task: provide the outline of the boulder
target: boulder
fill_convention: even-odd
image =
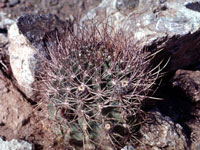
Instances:
[[[20,88],[25,94],[29,98],[33,99],[35,95],[34,89],[33,91],[36,72],[36,70],[39,71],[39,68],[37,67],[39,55],[44,55],[42,56],[48,57],[45,51],[45,46],[51,46],[51,43],[45,42],[48,36],[54,37],[52,39],[55,43],[58,37],[58,33],[64,34],[66,28],[65,23],[59,20],[56,16],[52,15],[25,15],[18,18],[17,23],[13,24],[9,29],[8,34],[9,41],[9,45],[8,49],[10,58],[10,63],[14,77],[15,77]]]
[[[0,135],[10,136],[8,135],[11,134],[11,133],[15,135],[19,134],[18,131],[21,132],[19,130],[24,124],[29,117],[29,115],[32,111],[32,107],[31,106],[23,97],[17,90],[9,80],[0,72],[0,113]],[[10,132],[9,134],[6,134],[7,131]]]
[[[200,38],[200,29],[199,31],[200,23],[200,5],[198,0],[189,0],[191,1],[183,0],[118,0],[104,0],[95,8],[90,10],[81,20],[82,24],[86,23],[91,20],[94,22],[101,22],[106,23],[117,31],[122,30],[139,45],[143,48],[152,52],[163,50],[155,59],[155,61],[161,61],[159,60],[170,58],[169,66],[168,70],[172,71],[194,65],[200,62],[200,46],[199,42]]]
[[[30,98],[33,97],[34,93],[32,89],[32,85],[35,79],[35,68],[37,60],[36,60],[35,56],[37,53],[37,51],[35,49],[23,34],[21,34],[18,28],[16,23],[10,27],[10,28],[8,32],[9,43],[10,43],[8,48],[10,63],[13,74],[16,79],[18,84],[21,89],[26,95],[26,96]]]
[[[148,113],[148,122],[147,120],[143,126],[142,126],[140,130],[142,137],[140,140],[142,144],[138,147],[136,148],[139,150],[147,150],[145,149],[152,150],[188,150],[189,148],[187,143],[187,139],[185,135],[182,130],[183,129],[178,123],[174,123],[171,118],[167,116],[163,116],[158,109],[154,109]]]
[[[177,70],[174,77],[173,76],[172,82],[173,86],[182,90],[186,95],[192,102],[196,102],[195,103],[200,101],[200,71],[196,71],[182,70]]]

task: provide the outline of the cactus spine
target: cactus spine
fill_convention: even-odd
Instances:
[[[49,109],[57,125],[60,125],[60,130],[69,148],[76,149],[93,150],[97,149],[99,150],[118,149],[123,147],[127,144],[133,143],[135,139],[135,134],[141,120],[141,106],[143,101],[157,78],[158,73],[148,69],[150,59],[147,59],[148,55],[137,48],[135,44],[121,33],[115,33],[109,34],[107,27],[103,28],[103,32],[99,32],[97,27],[88,28],[78,27],[77,34],[69,33],[55,44],[46,48],[49,55],[48,59],[44,58],[41,66],[44,71],[40,74],[41,82],[45,91],[43,94],[49,105]]]

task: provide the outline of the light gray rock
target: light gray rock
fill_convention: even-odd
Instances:
[[[140,140],[142,144],[138,147],[137,146],[137,150],[147,150],[145,149],[152,150],[185,150],[189,149],[188,145],[187,144],[187,140],[183,132],[182,133],[182,128],[179,124],[175,123],[168,117],[161,114],[158,109],[155,109],[150,112],[149,113],[149,118],[147,122],[141,127],[140,131],[142,135],[142,137]]]
[[[124,30],[136,43],[142,47],[150,50],[155,51],[163,49],[163,54],[159,59],[163,59],[163,56],[167,57],[171,57],[171,61],[169,63],[169,70],[175,70],[179,68],[183,68],[196,63],[200,62],[200,54],[198,41],[200,40],[200,29],[199,31],[200,23],[200,4],[198,0],[140,0],[136,1],[130,0],[103,0],[101,4],[97,7],[89,11],[86,16],[81,19],[81,24],[88,22],[89,20],[93,20],[93,22],[102,22],[107,23],[117,31]]]
[[[14,139],[10,141],[3,141],[0,137],[0,150],[33,150],[33,148],[32,144],[29,143],[25,141],[18,141],[15,139]]]
[[[12,70],[13,74],[22,90],[26,95],[26,96],[30,98],[31,97],[35,94],[34,93],[32,89],[32,85],[35,79],[35,66],[37,61],[35,57],[33,56],[38,53],[37,52],[35,49],[29,42],[23,34],[20,34],[17,24],[13,24],[8,31],[9,45],[8,49],[10,58],[10,63]]]
[[[39,58],[43,57],[43,55],[47,59],[48,55],[45,50],[46,46],[49,47],[54,46],[52,45],[57,42],[58,33],[60,35],[65,33],[65,29],[66,27],[65,22],[60,21],[57,16],[51,15],[38,15],[30,14],[28,15],[24,15],[18,18],[16,23],[11,26],[8,31],[9,46],[8,48],[10,59],[10,63],[13,74],[16,79],[18,84],[20,88],[25,94],[29,98],[33,99],[36,95],[36,91],[32,90],[36,87],[34,87],[36,72],[39,72]],[[51,36],[53,42],[49,42],[47,39]]]
[[[0,29],[8,29],[14,22],[15,24],[15,21],[11,19],[8,18],[8,14],[4,13],[6,12],[0,11]]]

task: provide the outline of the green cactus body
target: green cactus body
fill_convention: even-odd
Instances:
[[[42,64],[44,72],[41,76],[43,79],[43,84],[45,89],[45,98],[49,104],[50,118],[55,120],[56,124],[62,128],[62,132],[60,132],[64,138],[64,143],[69,146],[70,145],[76,149],[94,150],[95,149],[99,150],[118,149],[123,147],[127,144],[131,144],[134,140],[134,132],[136,132],[140,121],[141,105],[151,86],[147,87],[148,85],[152,85],[157,74],[151,74],[151,71],[147,72],[149,60],[146,59],[147,55],[140,50],[135,48],[135,44],[134,44],[126,38],[116,33],[115,36],[105,36],[96,30],[94,34],[90,29],[84,30],[81,27],[79,35],[67,35],[63,41],[59,41],[58,45],[54,46],[54,49],[47,49],[49,53],[50,59],[45,59]]]

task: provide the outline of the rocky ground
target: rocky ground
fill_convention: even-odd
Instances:
[[[180,28],[184,28],[185,33],[177,29],[176,32],[172,29],[164,28],[159,28],[159,34],[153,34],[154,27],[150,25],[151,33],[145,29],[145,37],[148,37],[146,44],[149,51],[164,49],[166,51],[155,58],[156,61],[160,60],[161,58],[171,56],[169,64],[164,71],[166,72],[154,96],[163,99],[161,100],[153,101],[147,104],[144,109],[149,117],[148,121],[142,126],[141,131],[142,137],[137,149],[158,150],[200,150],[200,61],[199,31],[200,25],[197,30],[192,31],[195,34],[190,34],[191,31],[186,31],[192,25],[187,22],[187,14],[185,19],[173,21],[169,19],[165,19],[161,18],[160,22],[164,21],[161,27],[165,23],[169,23],[173,26],[177,27],[177,21],[181,24]],[[8,39],[8,29],[16,20],[20,16],[29,13],[49,13],[56,14],[62,20],[72,20],[83,17],[87,12],[93,8],[101,15],[101,10],[112,6],[106,2],[97,7],[101,0],[23,0],[0,0],[0,112],[0,135],[3,140],[8,140],[15,139],[27,141],[34,145],[35,150],[61,150],[65,148],[59,146],[62,140],[53,134],[50,125],[54,123],[47,119],[48,115],[45,104],[39,102],[28,96],[19,85],[11,69],[8,53],[8,47],[10,43]],[[128,0],[125,4],[123,1],[118,0],[116,13],[113,9],[107,10],[108,16],[110,12],[116,18],[120,18],[120,24],[128,24],[122,16],[117,13],[123,12],[126,14],[133,10],[137,4],[129,1],[130,7],[126,7]],[[165,0],[158,7],[154,7],[154,12],[159,14],[155,17],[166,15],[162,14],[170,5],[165,5]],[[199,6],[194,2],[185,5],[192,10],[198,11]],[[143,29],[147,23],[141,19],[141,25],[143,22]],[[137,11],[146,10],[143,8],[138,8]],[[168,37],[163,35],[168,31]],[[153,6],[157,6],[157,0]],[[173,7],[169,10],[173,13]],[[142,35],[138,33],[138,39]],[[134,19],[138,16],[134,14]],[[137,31],[141,31],[138,26]],[[187,28],[183,25],[188,24]],[[91,12],[87,13],[91,16]],[[157,39],[153,37],[157,36]]]
[[[30,0],[1,0],[0,3],[0,104],[0,109],[1,113],[0,118],[0,135],[4,140],[8,140],[15,139],[28,141],[34,145],[35,150],[51,150],[62,149],[59,145],[59,141],[62,139],[56,139],[50,130],[49,125],[52,124],[47,118],[45,111],[45,107],[40,104],[34,102],[30,99],[18,88],[10,67],[7,53],[8,43],[7,32],[9,27],[19,16],[32,13],[37,14],[41,13],[42,14],[56,14],[60,19],[65,20],[74,19],[73,15],[80,17],[90,9],[100,3],[100,0],[49,0],[38,0],[34,1]],[[12,147],[13,150],[16,148]],[[1,146],[0,148],[2,150],[3,150]]]

